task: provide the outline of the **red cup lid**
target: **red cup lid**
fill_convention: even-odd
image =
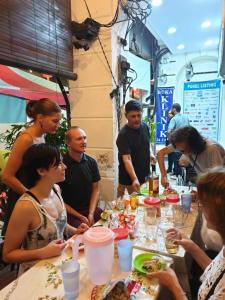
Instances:
[[[166,196],[166,202],[171,203],[175,203],[179,202],[179,198],[180,199],[178,194],[170,194]]]
[[[144,204],[149,205],[159,205],[160,204],[160,200],[161,199],[152,197],[148,197],[144,199]]]
[[[116,240],[120,240],[128,238],[129,232],[128,228],[116,228],[111,230],[116,234],[115,239]]]

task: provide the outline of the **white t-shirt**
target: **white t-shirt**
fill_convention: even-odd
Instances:
[[[223,247],[219,254],[216,257],[206,269],[200,279],[202,281],[202,285],[200,287],[198,295],[198,300],[205,300],[214,283],[225,268],[225,258],[223,254],[224,250],[225,252],[225,247]],[[224,300],[225,298],[225,274],[223,274],[223,275],[219,282],[215,288],[214,293],[209,299],[210,300]]]

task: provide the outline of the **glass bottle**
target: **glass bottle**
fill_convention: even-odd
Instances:
[[[155,196],[157,196],[159,193],[159,177],[156,173],[156,167],[155,165],[151,165],[152,170],[151,175],[149,179],[149,194]]]

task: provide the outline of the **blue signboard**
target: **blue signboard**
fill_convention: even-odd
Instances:
[[[168,113],[172,106],[173,100],[174,87],[163,87],[157,89],[157,98],[156,100],[157,104],[156,109],[157,107],[156,114],[156,121],[157,125],[156,132],[156,143],[159,144],[165,144],[167,135],[168,124],[169,122]]]

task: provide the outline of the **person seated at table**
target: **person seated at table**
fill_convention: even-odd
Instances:
[[[68,147],[68,153],[64,154],[63,161],[67,167],[65,176],[65,180],[60,185],[68,216],[68,223],[73,226],[77,227],[82,222],[83,222],[91,226],[95,222],[97,222],[100,218],[102,211],[97,205],[99,197],[99,186],[100,176],[97,161],[85,153],[87,142],[86,132],[77,126],[72,126],[67,132],[65,136],[65,141]]]
[[[197,295],[199,300],[214,300],[225,299],[225,225],[224,221],[225,211],[225,168],[217,167],[200,176],[197,182],[199,206],[202,210],[206,220],[208,228],[217,231],[220,235],[223,242],[223,247],[219,254],[212,261],[199,246],[190,239],[185,238],[177,229],[172,229],[168,230],[168,237],[175,240],[177,244],[182,245],[187,252],[189,252],[204,271],[203,275],[201,277],[202,284]],[[149,273],[148,275],[149,279],[156,278],[172,292],[176,300],[186,300],[187,298],[180,285],[176,276],[176,275],[172,269],[169,268],[164,271]]]
[[[83,232],[89,227],[85,224],[81,224],[79,228],[75,228],[67,224],[67,216],[63,201],[61,196],[59,187],[55,183],[65,180],[65,171],[66,167],[62,161],[59,149],[50,145],[41,143],[33,145],[26,151],[23,157],[24,175],[25,173],[28,190],[20,197],[16,204],[12,214],[7,228],[3,250],[3,261],[10,263],[16,262],[21,263],[22,272],[30,267],[38,260],[60,255],[66,244],[63,240],[63,233],[65,232],[72,236],[72,235]]]

